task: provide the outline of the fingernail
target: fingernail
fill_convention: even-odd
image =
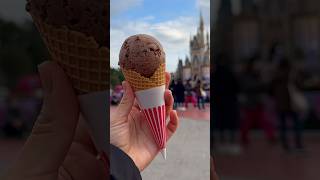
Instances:
[[[51,93],[53,88],[53,83],[52,76],[50,71],[47,67],[47,63],[43,63],[39,65],[38,68],[39,73],[42,85],[42,86],[44,93]]]

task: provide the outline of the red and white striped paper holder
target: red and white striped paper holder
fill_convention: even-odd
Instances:
[[[153,135],[155,141],[161,151],[161,152],[165,160],[166,158],[166,114],[165,103],[164,99],[165,85],[157,87],[156,87],[144,90],[137,91],[135,92],[140,108],[144,114],[146,118]]]

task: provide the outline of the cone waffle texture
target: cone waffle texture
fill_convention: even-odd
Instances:
[[[100,47],[93,37],[89,37],[82,33],[70,30],[66,27],[58,28],[49,25],[34,17],[33,18],[35,23],[42,36],[52,58],[55,61],[63,68],[70,79],[75,90],[77,94],[86,94],[92,92],[103,91],[109,89],[109,79],[107,78],[109,73],[109,49],[105,47]]]
[[[130,84],[133,88],[135,92],[136,91],[144,90],[156,87],[161,86],[165,84],[165,64],[160,64],[159,68],[155,71],[155,72],[150,78],[142,76],[137,72],[132,70],[128,70],[124,68],[122,68],[122,73],[124,74],[125,78]]]

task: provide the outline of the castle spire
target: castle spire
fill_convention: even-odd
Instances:
[[[204,31],[204,22],[201,10],[200,13],[200,30],[202,34]]]
[[[210,48],[210,41],[209,32],[207,30],[206,39],[208,48]]]

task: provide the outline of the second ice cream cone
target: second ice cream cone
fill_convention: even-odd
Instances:
[[[50,53],[52,60],[57,62],[63,68],[70,79],[77,94],[85,94],[93,92],[104,91],[108,90],[108,79],[107,79],[109,71],[109,49],[105,47],[100,47],[93,37],[89,37],[79,32],[70,30],[65,27],[58,28],[50,25],[44,22],[37,17],[33,17],[35,23]]]

